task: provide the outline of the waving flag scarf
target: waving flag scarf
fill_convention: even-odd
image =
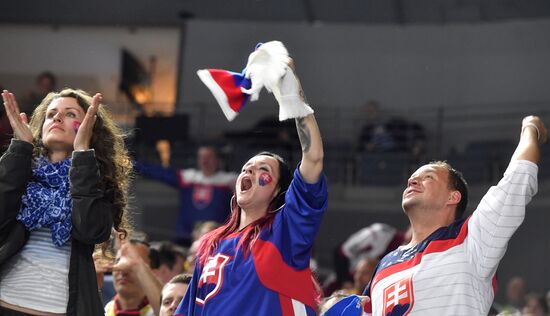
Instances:
[[[202,81],[209,89],[216,99],[228,121],[232,121],[241,110],[245,106],[251,96],[243,92],[241,88],[249,89],[251,86],[251,80],[245,77],[245,72],[237,73],[220,69],[207,69],[196,71]]]
[[[254,52],[250,54],[247,65],[244,70],[240,73],[219,69],[206,69],[198,70],[197,74],[202,81],[209,89],[217,101],[228,121],[232,121],[240,112],[249,100],[254,101],[258,99],[260,91],[264,87],[270,92],[280,79],[285,73],[289,61],[288,52],[282,43],[278,41],[272,41],[265,43],[258,43]]]

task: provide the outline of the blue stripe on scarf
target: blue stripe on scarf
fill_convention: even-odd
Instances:
[[[33,170],[33,176],[31,180],[27,185],[26,193],[22,196],[22,206],[20,211],[16,218],[19,221],[30,231],[44,227],[51,228],[52,234],[52,241],[57,246],[62,246],[69,240],[72,228],[71,216],[72,204],[72,199],[70,193],[69,171],[71,164],[71,158],[55,163],[50,162],[42,156],[36,159],[36,166]]]

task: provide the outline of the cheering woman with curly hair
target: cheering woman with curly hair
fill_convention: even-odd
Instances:
[[[103,315],[103,308],[98,290],[92,254],[96,245],[106,248],[113,226],[121,238],[125,238],[128,226],[126,216],[128,182],[132,166],[123,142],[122,135],[101,104],[102,94],[91,96],[80,90],[66,89],[60,92],[48,94],[34,112],[29,124],[26,115],[20,112],[13,94],[4,89],[2,96],[14,137],[7,151],[0,159],[0,315]]]

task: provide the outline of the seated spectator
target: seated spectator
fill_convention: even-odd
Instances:
[[[95,268],[98,287],[102,297],[102,302],[108,302],[112,300],[116,293],[114,286],[114,281],[112,271],[115,260],[115,255],[120,248],[122,240],[117,237],[116,231],[113,230],[111,235],[109,248],[108,246],[104,252],[102,249],[96,249],[93,254]],[[148,237],[145,232],[137,230],[133,230],[128,233],[127,239],[135,241],[133,243],[148,242]]]
[[[117,254],[114,266],[112,267],[116,294],[113,300],[105,305],[105,316],[125,315],[134,314],[147,316],[158,315],[160,310],[160,298],[162,286],[153,273],[150,267],[150,258],[149,256],[150,248],[147,243],[134,240],[122,244]]]
[[[522,316],[547,316],[549,311],[546,302],[545,298],[541,295],[537,293],[530,293],[525,296],[525,305],[522,310]]]
[[[200,240],[202,236],[211,231],[221,226],[221,225],[215,222],[211,221],[207,221],[196,225],[196,226],[192,234],[193,236],[193,242],[187,251],[187,255],[185,259],[184,266],[184,272],[191,274],[193,273],[196,260],[196,256],[198,248],[200,244]]]
[[[35,87],[25,96],[23,101],[21,105],[20,111],[26,113],[29,117],[34,110],[41,102],[45,98],[47,94],[56,90],[56,76],[52,72],[46,71],[38,75],[35,80]]]
[[[354,233],[343,242],[334,253],[334,265],[336,273],[336,279],[325,286],[325,293],[330,294],[335,290],[341,288],[353,289],[353,277],[354,273],[357,269],[358,263],[364,258],[368,258],[378,260],[394,249],[410,240],[410,230],[405,231],[401,231],[387,224],[381,223],[375,223],[365,227]]]
[[[321,302],[319,306],[319,314],[322,315],[328,310],[336,303],[342,299],[350,295],[349,294],[348,292],[344,290],[338,290],[333,293],[329,296],[324,298]]]
[[[356,266],[353,276],[354,284],[353,282],[352,294],[361,294],[363,290],[368,284],[370,282],[376,267],[379,261],[377,258],[371,258],[365,257],[360,259]]]
[[[187,274],[178,274],[166,283],[162,289],[161,298],[160,316],[172,316],[174,313],[179,303],[184,296],[193,275]]]
[[[232,172],[226,172],[219,170],[220,161],[216,148],[209,146],[201,146],[197,152],[198,168],[178,169],[164,167],[142,161],[136,162],[136,169],[142,176],[163,182],[180,190],[180,209],[176,225],[176,243],[188,247],[192,242],[191,235],[194,225],[199,222],[206,221],[225,222],[230,212],[230,202],[237,174]]]
[[[419,124],[402,118],[396,117],[385,119],[381,117],[378,101],[370,100],[364,106],[366,114],[366,122],[360,133],[358,141],[358,151],[375,152],[407,152],[412,154],[415,158],[420,159],[425,150],[425,135],[424,128]]]
[[[192,274],[194,271],[194,269],[196,261],[196,257],[197,253],[200,243],[200,238],[199,240],[195,240],[190,247],[187,254],[186,260],[184,264],[184,272]]]
[[[151,267],[153,272],[163,286],[175,276],[183,273],[185,258],[186,260],[186,255],[183,249],[168,241],[164,241],[156,245],[151,247],[151,254],[150,256],[152,260]]]
[[[508,282],[506,286],[506,304],[505,304],[499,308],[500,312],[508,312],[512,313],[521,311],[525,303],[527,289],[525,280],[521,276],[516,276],[511,278]]]
[[[319,307],[319,311],[321,316],[359,316],[363,315],[363,311],[364,305],[370,301],[370,297],[354,295],[348,296],[345,295],[345,292],[337,291],[332,295],[324,300]]]
[[[267,116],[260,119],[253,127],[243,131],[231,132],[224,133],[225,138],[232,141],[245,142],[250,144],[251,146],[261,148],[283,147],[290,152],[291,152],[300,148],[295,123],[293,120],[279,121],[278,116]]]
[[[201,237],[207,233],[221,226],[219,223],[212,221],[206,221],[208,222],[203,222],[196,225],[192,233],[193,241],[187,252],[184,264],[184,270],[183,268],[184,273],[193,274],[196,259],[196,255],[200,242]]]
[[[109,301],[113,298],[114,294],[114,290],[112,282],[112,277],[111,275],[113,262],[112,258],[109,257],[104,254],[101,249],[96,249],[93,254],[94,263],[98,288],[101,294],[103,302]]]
[[[201,222],[196,224],[192,234],[193,241],[199,240],[199,239],[207,233],[221,226],[221,224],[217,222],[213,221],[204,221],[206,222]]]

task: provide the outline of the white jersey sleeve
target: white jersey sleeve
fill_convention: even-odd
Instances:
[[[480,277],[491,278],[495,273],[499,263],[506,251],[508,242],[513,234],[524,220],[526,206],[537,191],[537,176],[538,168],[536,164],[528,161],[512,161],[505,172],[504,176],[496,186],[491,187],[485,195],[472,215],[468,225],[468,235],[466,241],[469,258],[474,262]]]

